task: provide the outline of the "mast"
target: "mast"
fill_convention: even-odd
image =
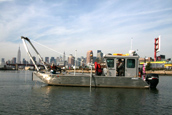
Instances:
[[[39,68],[38,67],[33,59],[33,58],[30,52],[29,51],[27,46],[25,40],[28,41],[37,54],[39,58],[41,61],[41,62],[44,66],[46,71],[48,71],[47,67],[46,67],[45,63],[36,49],[31,42],[29,38],[22,36],[21,37],[21,38],[23,42],[26,52],[28,53],[30,58],[34,65],[38,72],[39,70]]]

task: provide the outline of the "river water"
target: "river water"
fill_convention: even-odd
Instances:
[[[127,115],[167,115],[172,114],[172,76],[160,76],[160,81],[156,89],[135,89],[113,88],[94,88],[90,89],[89,87],[68,87],[52,86],[48,86],[44,83],[32,81],[32,71],[0,71],[0,115],[20,115],[18,114],[25,115]]]

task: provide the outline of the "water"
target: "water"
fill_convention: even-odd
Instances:
[[[70,87],[48,86],[43,83],[32,81],[32,71],[0,71],[0,115],[20,115],[18,114],[25,115],[47,115],[45,114],[54,115],[122,115],[126,114],[130,115],[167,115],[172,113],[172,102],[171,98],[172,94],[171,89],[172,91],[172,76],[160,76],[160,82],[157,87],[158,88],[153,90],[147,89],[131,89],[109,88],[92,88],[91,90],[87,87]]]

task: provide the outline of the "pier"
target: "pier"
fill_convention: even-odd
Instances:
[[[146,74],[150,74],[150,73],[154,74],[165,75],[172,75],[172,71],[164,70],[155,70],[157,71],[149,70],[151,71],[146,71]]]
[[[35,70],[35,66],[32,64],[10,64],[6,63],[6,65],[15,67],[15,70],[18,70],[20,66],[24,67],[29,66],[34,68]],[[40,67],[44,67],[45,66],[39,64],[36,66]]]

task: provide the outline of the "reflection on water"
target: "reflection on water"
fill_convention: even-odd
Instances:
[[[40,97],[44,97],[41,100],[47,103],[48,108],[53,106],[54,104],[58,110],[64,110],[63,108],[69,109],[68,112],[77,111],[77,113],[83,113],[83,111],[86,111],[91,114],[99,114],[103,113],[108,114],[115,113],[113,114],[124,113],[122,114],[129,113],[134,114],[139,114],[145,111],[149,106],[151,97],[149,97],[153,94],[158,94],[158,90],[154,89],[155,90],[139,89],[129,89],[109,88],[92,88],[90,93],[89,88],[85,88],[81,87],[80,88],[76,87],[64,87],[48,86],[45,86],[41,87],[33,87],[33,92],[37,92],[39,94],[45,94]],[[154,97],[152,101],[153,102],[157,102],[158,97]]]
[[[166,76],[160,77],[160,83],[156,89],[137,89],[103,88],[91,88],[85,87],[70,87],[48,86],[45,84],[38,82],[33,82],[31,79],[31,72],[27,71],[23,71],[5,72],[0,71],[0,100],[2,100],[0,106],[0,114],[56,114],[60,115],[69,114],[98,114],[96,115],[103,114],[110,114],[114,115],[123,114],[138,114],[142,115],[149,114],[170,114],[172,111],[172,102],[170,97],[171,91],[172,86],[167,84],[170,84],[172,80],[172,77]]]

